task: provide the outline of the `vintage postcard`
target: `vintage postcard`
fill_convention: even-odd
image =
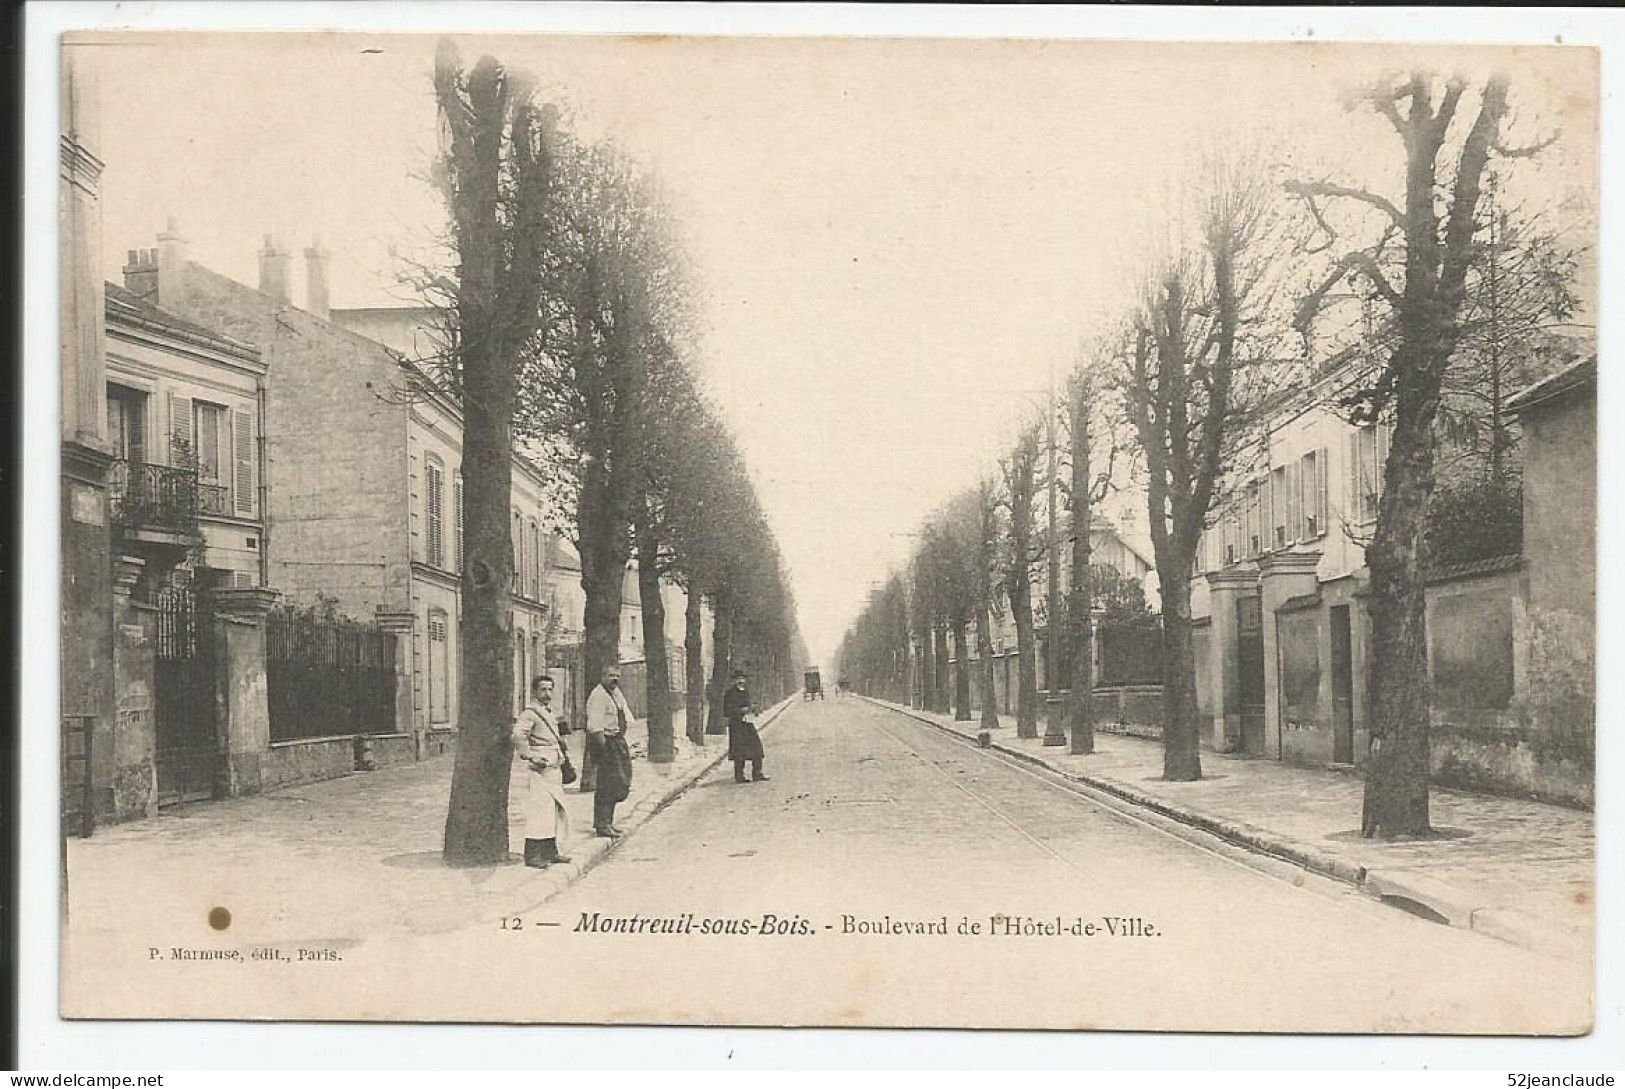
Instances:
[[[1576,1036],[1594,1023],[1599,54],[1591,47],[880,38],[80,31],[60,41],[61,1015],[65,1018],[960,1028]]]

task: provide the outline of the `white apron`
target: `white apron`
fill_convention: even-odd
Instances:
[[[516,751],[526,762],[526,796],[524,804],[525,838],[563,840],[569,836],[569,821],[560,766],[565,751],[550,712],[533,703],[523,711],[516,725]],[[547,765],[538,771],[538,762]]]
[[[543,771],[530,770],[527,776],[527,794],[524,807],[526,839],[563,839],[569,836],[569,823],[564,801],[564,791],[561,774],[557,767],[550,767]]]

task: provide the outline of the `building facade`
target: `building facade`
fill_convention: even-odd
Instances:
[[[268,371],[256,347],[211,332],[148,303],[118,284],[105,286],[108,437],[114,459],[110,479],[113,499],[129,531],[174,526],[200,538],[179,565],[184,578],[226,588],[260,587],[266,584],[265,558],[263,409]]]
[[[270,375],[265,392],[265,518],[264,581],[296,604],[324,603],[343,615],[380,624],[402,641],[409,679],[400,717],[411,730],[374,741],[378,760],[409,759],[445,749],[458,722],[460,707],[460,574],[463,564],[462,418],[458,405],[403,346],[419,343],[427,313],[420,308],[332,311],[327,300],[327,253],[318,243],[305,250],[306,306],[291,302],[293,254],[271,238],[264,240],[257,288],[239,283],[188,260],[180,233],[171,229],[155,251],[137,251],[125,271],[126,286],[141,299],[259,346]],[[515,714],[522,708],[528,679],[550,671],[565,682],[564,708],[580,703],[591,680],[578,676],[583,603],[578,559],[557,531],[542,474],[519,454],[514,455],[510,518],[515,569],[511,592]],[[622,628],[623,659],[642,661],[642,632],[634,569],[628,570]],[[307,757],[305,766],[347,770],[349,738],[335,735],[301,743],[331,752]]]
[[[1231,481],[1230,497],[1199,545],[1192,602],[1198,695],[1205,744],[1215,750],[1315,766],[1352,767],[1365,759],[1370,744],[1366,689],[1372,655],[1365,548],[1375,530],[1390,433],[1387,423],[1353,425],[1335,408],[1359,372],[1348,365],[1334,369],[1276,408],[1263,441]],[[1428,574],[1427,619],[1433,775],[1441,783],[1589,806],[1592,796],[1594,618],[1592,607],[1595,530],[1595,357],[1540,384],[1509,402],[1525,423],[1524,549],[1455,563],[1436,562]]]

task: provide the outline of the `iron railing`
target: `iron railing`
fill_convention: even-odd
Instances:
[[[395,670],[396,636],[371,625],[312,617],[286,608],[276,608],[268,615],[266,630],[266,660],[271,741],[277,742],[320,737],[395,733],[400,727],[395,718],[396,675]]]
[[[109,475],[109,486],[116,520],[125,527],[195,532],[199,510],[199,487],[196,471],[120,460],[114,462]]]

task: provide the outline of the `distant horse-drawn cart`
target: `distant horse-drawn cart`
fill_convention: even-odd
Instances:
[[[821,682],[820,671],[814,668],[806,670],[804,674],[804,700],[823,699],[824,695]]]

